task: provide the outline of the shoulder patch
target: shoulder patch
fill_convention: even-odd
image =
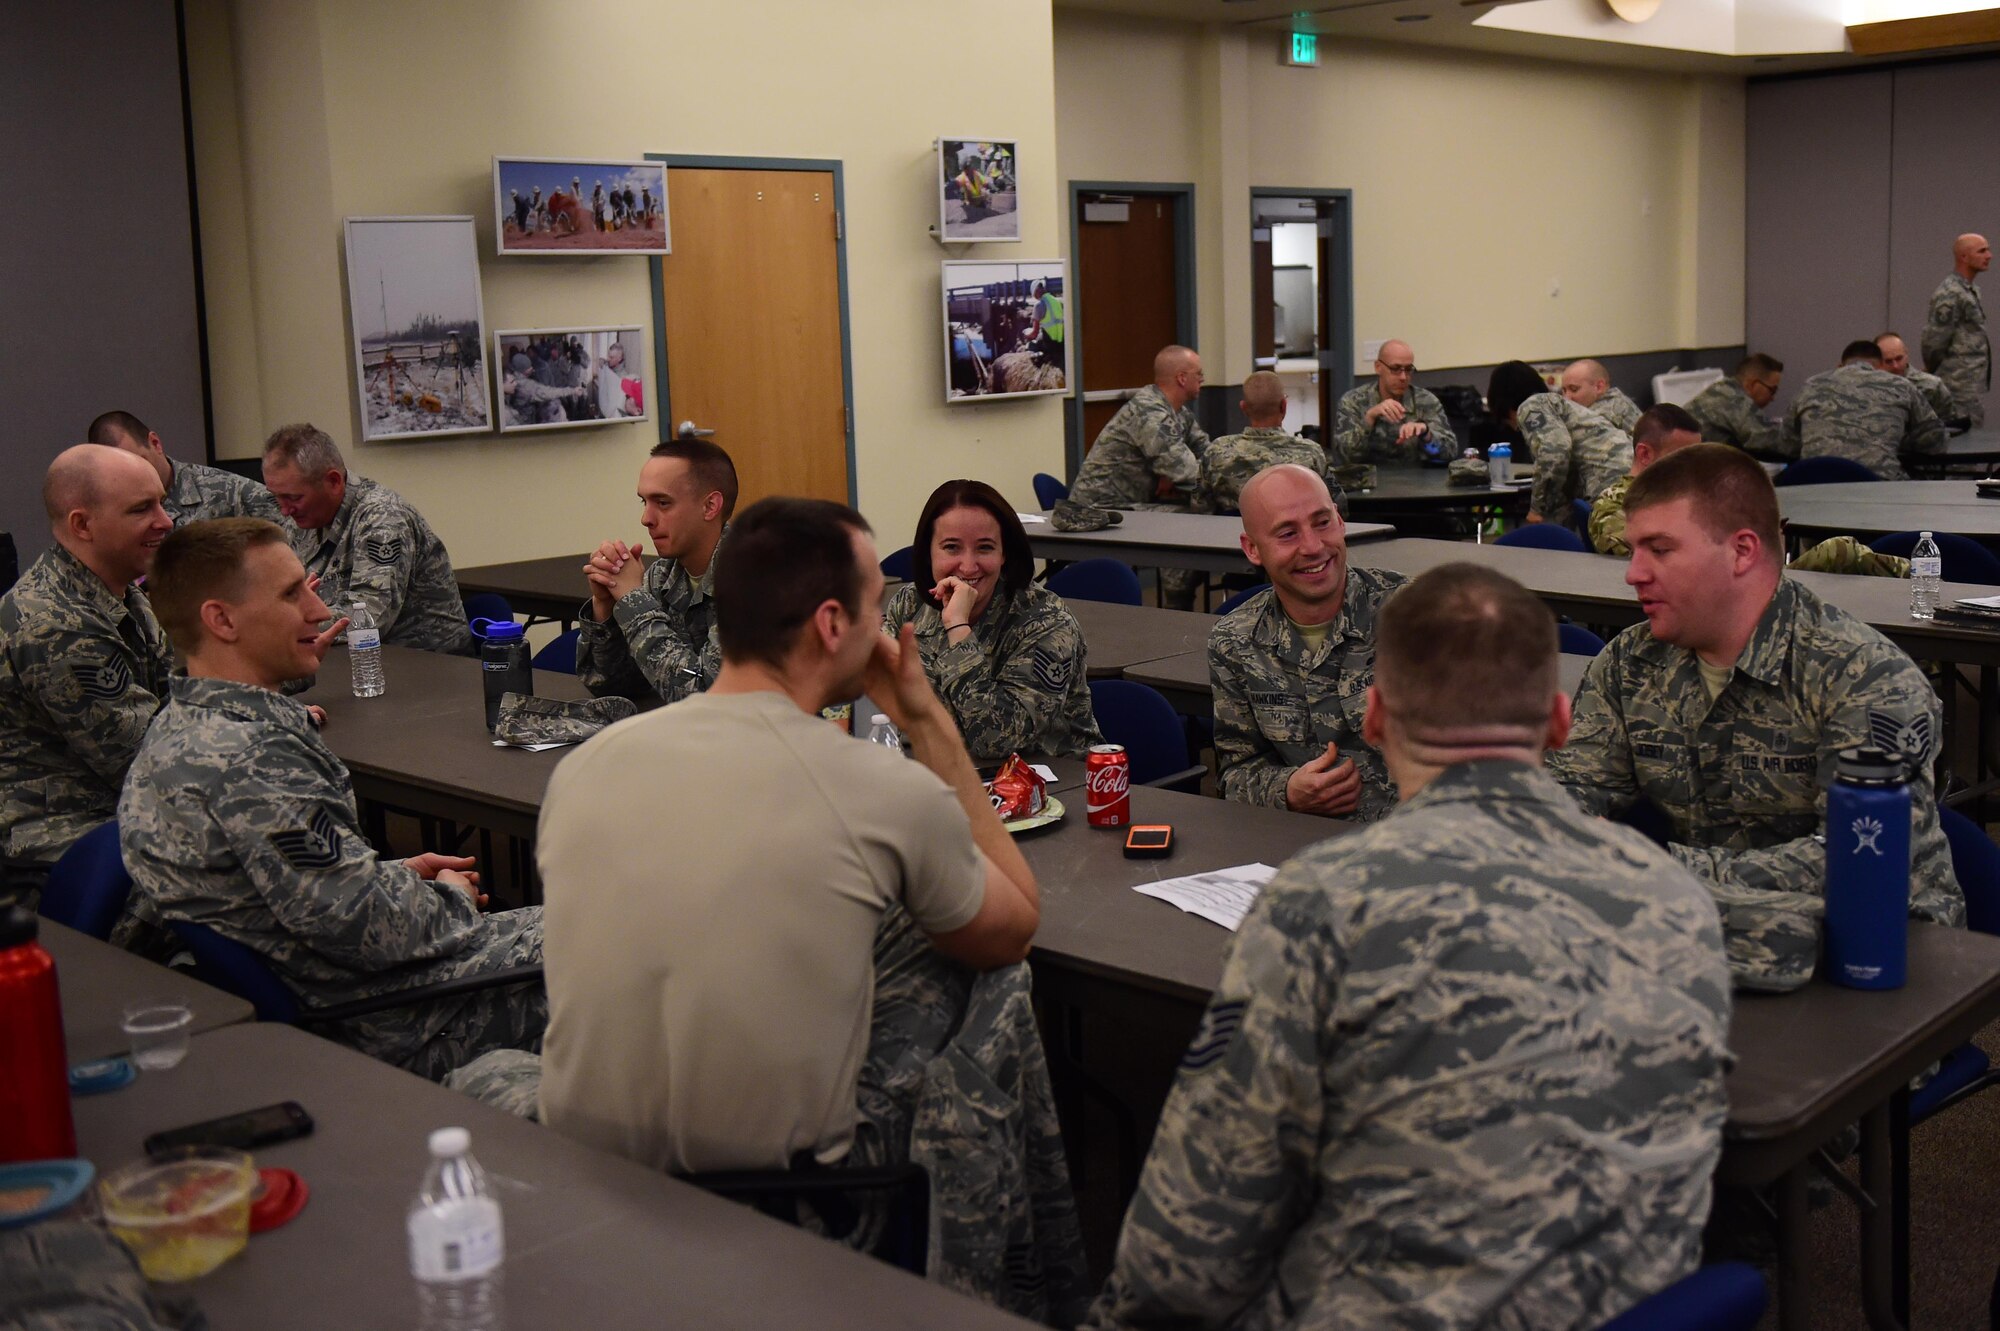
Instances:
[[[1205,1069],[1220,1061],[1228,1051],[1241,1027],[1247,1005],[1243,999],[1212,1003],[1206,1012],[1181,1061],[1183,1070],[1196,1071]]]
[[[402,544],[399,537],[391,535],[366,538],[362,544],[364,553],[373,561],[379,564],[391,565],[399,562],[402,552]]]
[[[325,809],[314,812],[306,828],[275,831],[269,834],[270,842],[292,866],[303,871],[325,871],[339,862],[342,840],[339,830]]]
[[[1920,712],[1907,720],[1887,712],[1871,709],[1867,712],[1870,738],[1876,747],[1901,752],[1912,765],[1928,764],[1931,759],[1934,740],[1932,718],[1928,712]]]
[[[98,701],[109,701],[121,698],[131,689],[133,681],[129,667],[122,656],[117,656],[92,669],[79,673],[77,677],[80,689],[87,698]]]
[[[1064,693],[1070,682],[1072,664],[1068,655],[1054,650],[1046,645],[1038,645],[1033,651],[1031,659],[1033,674],[1038,685],[1047,692],[1057,694]]]

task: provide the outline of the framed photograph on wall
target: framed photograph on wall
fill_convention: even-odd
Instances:
[[[474,219],[469,216],[355,217],[344,221],[349,310],[363,441],[485,431],[492,429],[483,329],[483,314]]]
[[[499,330],[494,333],[499,428],[502,433],[602,425],[649,420],[649,396],[643,372],[648,360],[641,330],[637,325],[580,328]]]
[[[494,157],[494,179],[496,252],[500,255],[556,255],[586,253],[664,255],[670,253],[670,227],[667,211],[665,163],[654,161]]]
[[[957,137],[937,139],[937,164],[940,210],[938,238],[945,243],[1020,241],[1018,205],[1016,145],[1015,141]]]
[[[1066,393],[1070,379],[1065,328],[1067,290],[1065,266],[1060,260],[1030,262],[946,261],[942,264],[947,400],[952,403]]]

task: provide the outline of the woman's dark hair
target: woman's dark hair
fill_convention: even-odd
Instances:
[[[920,515],[911,552],[912,580],[925,595],[937,582],[931,566],[931,550],[936,524],[941,516],[957,507],[977,508],[990,514],[998,524],[1003,560],[1001,580],[1006,599],[1010,599],[1027,587],[1032,580],[1034,559],[1025,531],[1013,507],[990,485],[979,480],[960,479],[945,482],[933,492]]]
[[[1487,394],[1487,409],[1496,420],[1504,422],[1530,397],[1550,391],[1539,372],[1524,362],[1514,360],[1497,365],[1490,376]]]

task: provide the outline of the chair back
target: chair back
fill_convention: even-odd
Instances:
[[[1774,485],[1779,486],[1881,481],[1881,477],[1864,465],[1851,459],[1833,456],[1820,456],[1792,461],[1774,479]]]
[[[1947,581],[2000,585],[2000,560],[1980,541],[1959,534],[1939,531],[1932,534],[1940,550],[1942,577]],[[1879,553],[1908,558],[1922,534],[1913,530],[1881,536],[1870,542],[1870,548]]]
[[[1123,562],[1106,558],[1095,558],[1073,562],[1048,578],[1046,586],[1059,596],[1136,606],[1143,605],[1143,593],[1135,571]]]
[[[1572,516],[1571,526],[1579,532],[1586,532],[1594,507],[1591,501],[1583,499],[1572,500],[1571,512]]]
[[[880,569],[886,579],[908,582],[913,578],[913,566],[912,561],[913,547],[906,546],[893,552],[881,560]]]
[[[1559,650],[1564,653],[1594,657],[1602,652],[1606,644],[1600,636],[1588,629],[1576,624],[1564,622],[1558,624],[1559,636]]]
[[[1755,1331],[1768,1303],[1768,1291],[1761,1273],[1748,1263],[1732,1262],[1703,1267],[1602,1325],[1601,1331]]]
[[[560,634],[536,653],[531,662],[532,668],[573,675],[577,674],[577,645],[581,629],[573,628]]]
[[[125,908],[133,883],[121,857],[118,824],[114,819],[92,830],[72,844],[50,869],[39,904],[40,915],[101,940],[107,940]]]
[[[1496,539],[1495,544],[1499,545],[1587,553],[1589,548],[1575,532],[1551,522],[1524,525],[1509,531]]]
[[[198,977],[203,981],[252,1003],[259,1021],[296,1025],[303,1008],[295,994],[280,980],[260,953],[205,926],[194,922],[174,921],[169,925],[196,960]]]
[[[1128,680],[1110,679],[1090,681],[1093,711],[1106,741],[1124,746],[1131,763],[1130,780],[1135,786],[1186,770],[1190,765],[1185,731],[1180,718],[1166,698],[1152,687]]]
[[[1986,934],[2000,934],[2000,848],[1977,822],[1951,808],[1941,805],[1938,809],[1939,820],[1950,847],[1954,871],[1966,903],[1968,928]]]
[[[1052,509],[1056,503],[1068,497],[1069,487],[1059,479],[1047,473],[1036,473],[1033,477],[1033,486],[1038,505],[1043,509]]]
[[[514,613],[510,603],[505,597],[497,593],[483,592],[468,595],[463,598],[468,621],[480,619],[505,622],[513,621]]]
[[[1253,597],[1270,588],[1271,584],[1266,581],[1244,589],[1229,596],[1216,608],[1215,613],[1219,615],[1228,615]]]

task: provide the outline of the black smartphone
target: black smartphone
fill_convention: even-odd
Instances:
[[[149,1157],[158,1157],[176,1148],[195,1146],[221,1147],[248,1151],[311,1134],[315,1122],[298,1102],[287,1102],[225,1116],[153,1134],[145,1139],[144,1148]]]
[[[1124,851],[1127,858],[1164,858],[1171,854],[1173,842],[1173,830],[1171,825],[1134,825],[1129,829]]]

